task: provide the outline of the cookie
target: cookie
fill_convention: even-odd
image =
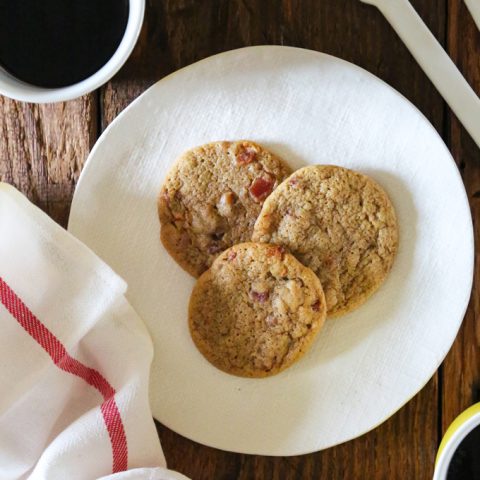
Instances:
[[[395,211],[385,191],[369,177],[347,169],[335,166],[308,166],[295,172],[267,199],[256,222],[252,239],[259,242],[267,242],[283,245],[305,265],[312,269],[320,279],[325,294],[329,316],[337,316],[350,311],[361,304],[378,289],[391,269],[397,249],[398,233]]]
[[[189,150],[180,157],[168,175],[162,187],[158,200],[158,210],[161,226],[161,238],[163,245],[180,266],[196,278],[207,269],[220,252],[237,243],[250,240],[255,222],[265,199],[292,171],[280,159],[257,144],[247,141],[237,142],[215,142]]]
[[[201,276],[194,287],[189,306],[189,325],[192,338],[199,351],[216,367],[228,373],[245,377],[264,377],[276,374],[289,366],[305,353],[323,325],[326,315],[325,299],[320,282],[315,274],[279,246],[253,243],[243,243],[226,250],[213,263],[212,267]]]

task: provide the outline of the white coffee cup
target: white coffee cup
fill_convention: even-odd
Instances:
[[[27,102],[38,103],[44,103],[66,101],[76,98],[93,91],[105,83],[116,74],[124,64],[130,55],[137,41],[143,23],[145,8],[145,0],[129,0],[129,17],[124,35],[116,51],[107,63],[100,69],[89,77],[77,83],[65,87],[55,88],[45,88],[32,85],[18,79],[0,67],[0,94],[4,95],[13,99]]]

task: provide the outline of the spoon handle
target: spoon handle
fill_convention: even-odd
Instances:
[[[480,148],[480,100],[458,69],[416,12],[408,0],[360,0],[366,3],[375,5],[382,13],[400,37],[414,57],[476,143]],[[480,0],[473,0],[470,4],[480,3]]]

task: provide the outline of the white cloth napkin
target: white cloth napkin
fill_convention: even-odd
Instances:
[[[179,479],[185,476],[167,470],[164,458],[152,418],[148,401],[149,369],[153,353],[150,337],[143,324],[125,298],[126,283],[84,245],[56,224],[12,187],[0,182],[0,479],[63,479]]]

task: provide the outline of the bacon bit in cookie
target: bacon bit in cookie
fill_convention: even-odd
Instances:
[[[254,180],[250,186],[249,191],[253,198],[257,202],[262,202],[269,196],[272,191],[275,182],[271,175],[259,177]]]
[[[278,325],[278,319],[276,318],[272,315],[268,315],[265,320],[265,322],[269,327],[273,327],[277,325]]]
[[[319,312],[320,310],[320,301],[318,300],[313,304],[311,306],[312,310],[316,312]]]
[[[298,179],[296,177],[292,177],[289,181],[289,184],[294,187],[298,185]]]
[[[238,165],[246,165],[256,160],[256,151],[257,150],[252,147],[248,146],[242,146],[240,150],[236,152],[236,161]]]
[[[273,246],[272,249],[271,247],[267,253],[268,256],[278,256],[282,261],[287,250],[282,246],[280,245],[278,246]]]
[[[235,251],[231,251],[229,252],[227,257],[228,261],[232,261],[237,257],[237,253]]]
[[[223,249],[220,245],[216,244],[211,244],[207,249],[208,253],[211,254],[215,254],[223,250]]]
[[[268,300],[269,296],[269,292],[268,291],[262,292],[257,292],[253,290],[251,290],[251,295],[253,299],[254,300],[259,302],[260,303],[264,303]]]

